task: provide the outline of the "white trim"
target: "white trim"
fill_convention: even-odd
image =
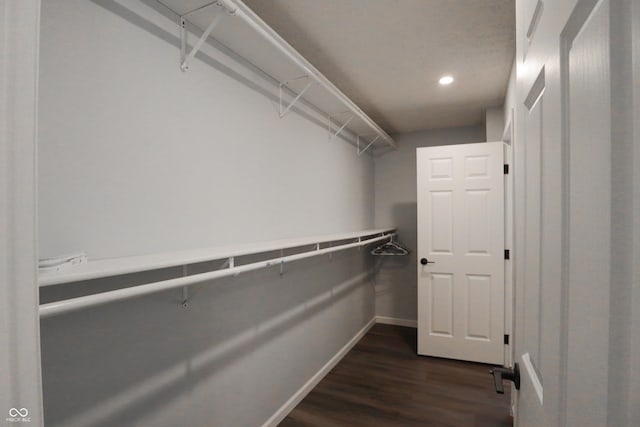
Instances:
[[[407,319],[396,318],[392,317],[380,316],[376,316],[375,321],[377,323],[390,325],[403,326],[408,327],[417,328],[417,320]]]
[[[30,420],[28,426],[43,426],[42,390],[38,309],[37,267],[37,155],[38,118],[37,111],[40,8],[40,0],[0,0],[0,107],[0,349],[0,420],[14,416],[9,412],[11,408],[26,410]]]
[[[536,393],[540,403],[540,405],[543,405],[543,387],[533,366],[530,359],[529,352],[523,354],[521,358],[530,379],[533,387]]]
[[[314,375],[283,405],[267,420],[262,425],[262,427],[275,427],[294,409],[296,405],[302,401],[306,396],[340,361],[358,342],[378,320],[375,316],[348,342]]]
[[[516,302],[514,293],[515,279],[515,258],[516,254],[515,247],[515,203],[514,154],[514,138],[515,134],[514,129],[515,114],[513,109],[511,109],[508,121],[503,133],[504,151],[504,163],[509,165],[509,173],[504,176],[505,180],[504,185],[505,219],[504,223],[505,229],[505,249],[510,250],[510,260],[505,260],[504,289],[505,319],[504,334],[509,336],[509,344],[505,344],[505,366],[512,366],[513,362],[516,358],[515,351],[515,339],[514,335],[515,327],[515,322],[514,313]]]

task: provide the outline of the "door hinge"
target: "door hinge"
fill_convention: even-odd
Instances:
[[[504,337],[504,343],[505,345],[509,345],[509,338],[510,338],[508,334],[505,334]]]
[[[510,260],[510,250],[506,249],[504,251],[504,259],[506,260]]]
[[[504,164],[504,173],[505,175],[509,174],[509,164]]]

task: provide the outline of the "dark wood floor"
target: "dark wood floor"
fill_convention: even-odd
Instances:
[[[339,427],[343,426],[382,427],[438,426],[491,427],[512,426],[512,419],[509,414],[510,399],[509,394],[499,395],[495,393],[489,365],[418,356],[416,352],[416,329],[377,324],[366,335],[297,407],[280,423],[278,427]]]

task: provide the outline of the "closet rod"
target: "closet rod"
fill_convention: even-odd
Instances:
[[[316,249],[306,252],[228,268],[220,270],[160,281],[137,286],[64,300],[40,305],[39,310],[40,318],[45,318],[90,307],[102,305],[109,303],[191,285],[207,281],[273,266],[280,266],[285,263],[366,245],[392,237],[397,233],[385,233],[384,235],[356,242],[323,249]]]

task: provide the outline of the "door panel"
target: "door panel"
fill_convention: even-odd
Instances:
[[[600,1],[579,28],[574,38],[566,41],[569,127],[568,151],[570,155],[568,172],[568,244],[571,249],[568,258],[568,327],[571,332],[567,344],[567,359],[576,361],[567,372],[566,395],[566,421],[569,425],[590,426],[602,426],[607,424],[607,389],[608,365],[595,362],[600,358],[606,361],[608,349],[609,310],[611,195],[611,116],[609,54],[609,1]],[[585,345],[589,345],[589,351],[585,351]]]
[[[467,239],[465,247],[467,255],[490,256],[490,226],[491,222],[490,218],[491,212],[490,208],[491,196],[491,192],[487,190],[467,190],[465,193],[465,208],[470,212],[474,212],[473,217],[468,218]]]
[[[541,245],[542,233],[541,214],[543,208],[541,194],[542,189],[541,182],[542,165],[541,160],[544,104],[545,78],[545,71],[543,67],[525,101],[525,150],[527,161],[525,190],[527,197],[525,206],[526,210],[525,222],[526,242],[524,255],[525,259],[524,271],[526,276],[523,285],[523,296],[526,303],[523,306],[523,339],[533,370],[537,377],[532,380],[543,383],[541,367],[541,307],[542,303],[541,282]]]
[[[418,354],[500,364],[504,362],[504,212],[503,143],[483,143],[452,146],[419,148],[417,152],[418,162],[418,255],[435,263],[418,266]]]
[[[491,341],[491,312],[492,308],[491,299],[491,288],[492,290],[491,276],[487,275],[478,275],[468,274],[466,277],[467,281],[466,286],[466,332],[466,338],[487,341]]]
[[[430,200],[431,224],[429,228],[431,232],[431,236],[429,248],[429,253],[447,254],[451,255],[453,251],[453,193],[450,191],[438,191],[429,193]]]
[[[453,274],[438,274],[436,273],[432,275],[432,285],[430,289],[431,294],[429,299],[431,303],[430,308],[431,315],[430,334],[443,336],[452,337],[453,333]]]
[[[612,216],[611,119],[614,115],[611,96],[611,35],[614,19],[610,7],[626,8],[630,3],[601,0],[571,0],[566,2],[518,0],[520,14],[518,18],[516,131],[514,140],[516,201],[515,206],[515,242],[516,347],[514,358],[521,366],[521,388],[517,395],[516,424],[520,427],[543,426],[612,426],[611,395],[618,388],[610,383],[610,306],[611,284]]]

